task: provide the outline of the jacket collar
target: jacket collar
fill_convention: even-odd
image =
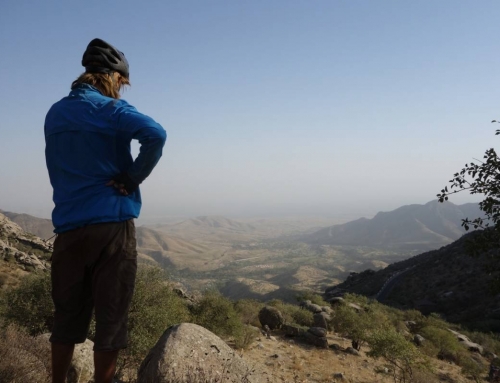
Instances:
[[[102,95],[102,92],[95,87],[91,85],[87,84],[77,84],[72,90],[72,92],[87,92],[91,91],[97,92]]]

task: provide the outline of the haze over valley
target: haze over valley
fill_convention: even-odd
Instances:
[[[166,270],[172,280],[189,290],[217,289],[230,298],[255,298],[263,301],[275,298],[294,301],[297,294],[306,291],[320,293],[330,286],[341,283],[352,273],[368,269],[377,270],[427,250],[437,249],[452,242],[465,233],[460,224],[462,218],[480,216],[477,204],[455,205],[449,202],[442,204],[432,201],[424,205],[408,205],[389,212],[380,212],[370,219],[363,218],[341,223],[342,219],[337,220],[320,218],[313,219],[279,218],[237,220],[221,216],[202,216],[179,221],[137,226],[138,249],[141,261],[160,266]],[[26,230],[46,239],[50,237],[51,226],[50,221],[23,214],[2,212]]]

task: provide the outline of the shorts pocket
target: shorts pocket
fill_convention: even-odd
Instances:
[[[134,222],[131,218],[131,220],[126,221],[126,240],[124,248],[125,253],[124,258],[129,260],[134,259],[136,260],[138,256],[137,250],[136,231]]]

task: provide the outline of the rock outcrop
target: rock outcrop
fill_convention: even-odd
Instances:
[[[468,350],[472,352],[476,352],[480,354],[483,354],[484,350],[484,348],[480,345],[471,341],[467,336],[456,331],[449,329],[447,329],[455,335],[460,343],[465,346]]]
[[[33,271],[48,271],[50,268],[50,259],[52,251],[51,244],[47,241],[41,239],[32,234],[26,232],[18,225],[1,213],[0,214],[0,261],[4,266],[0,275],[0,289],[4,285],[14,285],[19,281],[21,276]]]
[[[177,382],[206,381],[217,381],[231,383],[263,383],[262,374],[250,366],[229,347],[223,340],[204,328],[195,324],[184,323],[168,328],[141,364],[138,375],[137,383],[161,383],[173,381]]]

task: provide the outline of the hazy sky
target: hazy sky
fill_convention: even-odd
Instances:
[[[41,1],[1,0],[0,5],[0,209],[49,216],[52,206],[50,184],[45,166],[43,127],[45,115],[50,106],[68,93],[71,82],[83,71],[80,58],[89,41],[98,36],[124,51],[130,63],[132,87],[122,97],[163,125],[168,133],[168,140],[158,167],[143,185],[143,216],[220,214],[231,216],[287,214],[334,215],[349,212],[369,215],[381,210],[391,210],[405,204],[429,202],[460,167],[499,142],[492,119],[500,119],[500,4],[499,0],[465,1],[338,0],[126,1]],[[458,203],[474,200],[465,195],[451,200]]]

